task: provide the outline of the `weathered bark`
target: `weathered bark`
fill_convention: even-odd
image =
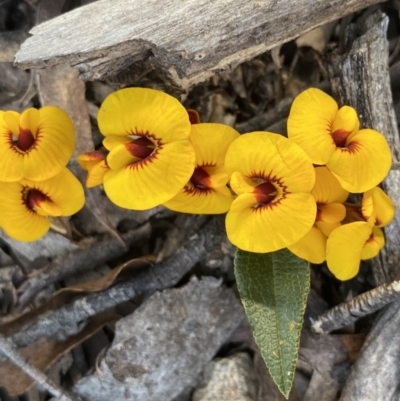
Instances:
[[[239,4],[236,0],[215,1],[197,0],[158,2],[150,0],[100,0],[53,19],[32,29],[33,36],[24,43],[16,56],[15,65],[25,68],[42,68],[64,62],[68,62],[79,69],[81,78],[85,80],[105,79],[129,72],[138,75],[147,70],[157,69],[173,86],[184,90],[216,73],[237,65],[325,23],[338,19],[357,10],[382,2],[382,0],[279,0],[253,0]]]

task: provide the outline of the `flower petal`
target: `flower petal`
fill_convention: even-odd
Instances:
[[[102,143],[105,148],[110,151],[114,148],[119,145],[128,143],[132,141],[132,140],[133,139],[128,136],[124,136],[110,135],[106,137],[105,138]]]
[[[373,227],[371,236],[369,238],[366,243],[361,255],[361,259],[363,260],[367,260],[376,257],[385,244],[385,240],[384,235],[381,229],[377,227]]]
[[[336,178],[330,171],[326,166],[316,167],[315,170],[316,177],[315,181],[315,185],[312,191],[312,193],[317,203],[323,204],[334,203],[343,203],[347,198],[350,193],[342,188],[339,182]]]
[[[240,137],[240,134],[235,130],[227,125],[214,123],[204,123],[200,124],[192,125],[189,139],[193,145],[196,153],[196,166],[224,166],[226,153],[229,147],[234,140]]]
[[[317,228],[313,226],[308,233],[304,236],[298,241],[292,245],[288,246],[288,249],[297,256],[308,261],[309,263],[319,264],[324,262],[326,258],[326,247],[327,237]]]
[[[317,221],[333,224],[331,223],[339,223],[345,218],[346,214],[346,209],[344,205],[339,203],[331,203],[329,204],[324,204],[316,206],[318,210],[317,215]]]
[[[375,187],[368,191],[363,194],[362,205],[361,211],[364,218],[368,221],[372,218],[372,224],[379,227],[383,227],[387,225],[392,221],[394,217],[396,212],[394,203],[391,199],[380,187]]]
[[[236,139],[228,149],[225,162],[225,168],[230,176],[236,171],[240,172],[248,178],[259,177],[263,177],[277,183],[282,188],[284,187],[287,192],[311,192],[315,181],[315,173],[311,163],[308,157],[302,149],[293,142],[280,135],[266,132],[252,132],[254,133],[245,134]]]
[[[35,139],[36,137],[40,122],[40,111],[34,108],[29,108],[22,113],[20,117],[19,123],[20,129],[27,130],[29,130],[32,134]]]
[[[189,141],[185,140],[166,144],[159,148],[154,158],[148,160],[144,159],[136,163],[122,167],[125,162],[119,164],[118,157],[126,157],[124,151],[118,149],[126,146],[121,145],[113,149],[107,157],[107,161],[111,169],[116,168],[118,170],[111,170],[106,173],[104,177],[104,188],[107,195],[118,206],[130,209],[143,210],[151,208],[166,202],[175,196],[188,182],[194,170],[195,153],[193,148]]]
[[[16,129],[19,135],[19,128],[18,124],[19,118],[19,114],[15,112],[0,112],[0,158],[1,162],[0,177],[0,181],[5,182],[14,182],[23,179],[23,153],[17,151],[14,146],[12,137],[13,133],[8,123],[3,118],[8,115],[9,122],[12,126],[14,120],[17,120],[17,126],[12,128],[13,130]]]
[[[331,128],[331,134],[337,147],[344,146],[347,140],[359,130],[359,121],[358,116],[354,108],[348,106],[344,106],[339,109]]]
[[[230,185],[233,191],[238,195],[240,195],[246,193],[253,193],[254,190],[257,185],[257,183],[246,177],[242,174],[239,172],[233,172],[231,176]]]
[[[111,150],[107,156],[107,163],[110,168],[114,170],[122,169],[134,163],[141,162],[141,159],[131,154],[125,144],[121,145],[118,145]]]
[[[229,209],[233,200],[233,196],[230,190],[226,186],[221,188],[201,190],[187,184],[174,198],[164,204],[165,207],[178,212],[198,214],[217,214],[226,213]]]
[[[362,129],[352,136],[346,147],[342,148],[337,148],[326,165],[339,181],[342,187],[351,192],[358,193],[367,191],[380,183],[385,177],[389,171],[391,166],[391,153],[387,142],[384,136],[378,132],[370,129]]]
[[[19,241],[34,241],[46,234],[50,227],[50,222],[48,218],[40,215],[28,209],[22,201],[22,194],[24,190],[24,186],[18,182],[11,183],[1,183],[0,200],[0,208],[2,212],[0,219],[0,225],[9,236]]]
[[[372,232],[372,228],[365,222],[353,222],[355,223],[346,224],[339,227],[332,231],[327,241],[327,255],[326,259],[329,270],[334,274],[336,278],[343,281],[348,280],[356,276],[359,270],[360,262],[364,247]]]
[[[34,181],[42,181],[55,176],[66,166],[74,150],[75,144],[75,135],[74,127],[71,120],[66,112],[54,106],[47,106],[39,109],[40,117],[40,122],[38,127],[36,141],[32,148],[25,153],[23,160],[23,172],[24,178]]]
[[[47,180],[41,182],[37,182],[28,180],[22,180],[21,184],[28,188],[33,188],[38,190],[47,196],[61,211],[61,216],[70,216],[76,213],[83,207],[85,200],[83,187],[79,181],[67,168],[63,168],[59,174]]]
[[[3,120],[7,127],[10,132],[17,138],[18,138],[19,134],[19,127],[20,113],[14,112],[16,111],[5,111],[7,112],[3,112]]]
[[[317,221],[313,224],[327,237],[329,237],[329,236],[334,229],[341,226],[341,224],[340,222],[332,223],[328,223],[321,221]]]
[[[117,91],[111,94],[105,99],[100,108],[98,115],[98,122],[100,131],[104,136],[115,135],[119,136],[134,135],[138,134],[142,135],[149,134],[161,139],[163,144],[184,139],[188,139],[191,127],[188,115],[186,110],[177,99],[162,92],[151,89],[143,88],[125,88]]]
[[[0,225],[9,236],[20,241],[35,241],[44,235],[50,229],[50,220],[44,215],[55,216],[69,216],[75,213],[82,208],[85,200],[83,189],[81,184],[70,171],[65,168],[56,176],[44,181],[38,182],[27,180],[23,180],[19,182],[7,183],[1,183],[0,200],[0,208],[3,212],[0,216]],[[26,197],[28,193],[28,200],[33,191],[40,194],[41,196],[34,195],[33,203],[34,209],[28,206]]]
[[[316,206],[315,201],[311,194],[301,193],[286,194],[288,195],[276,202],[263,207],[255,208],[258,202],[255,194],[247,194],[239,195],[233,202],[231,208],[226,217],[226,229],[229,240],[240,249],[252,252],[272,252],[289,246],[295,243],[309,231],[314,223],[316,211]]]
[[[320,90],[315,88],[311,88],[303,92],[295,98],[291,108],[288,120],[288,137],[303,149],[308,154],[313,164],[326,164],[335,150],[336,146],[331,135],[331,129],[336,117],[338,110],[338,106],[334,99]]]

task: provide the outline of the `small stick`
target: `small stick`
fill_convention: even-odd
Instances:
[[[360,318],[373,313],[390,303],[400,298],[400,281],[395,281],[389,284],[384,284],[360,295],[347,302],[342,303],[324,313],[315,321],[312,320],[312,330],[316,333],[321,334],[325,334],[348,325],[354,322]]]
[[[64,390],[50,379],[43,373],[27,362],[25,358],[21,354],[11,340],[7,338],[0,334],[0,352],[7,356],[10,360],[24,371],[28,375],[34,380],[35,380],[40,387],[46,390],[60,401],[77,401],[81,399],[78,397],[73,397]]]

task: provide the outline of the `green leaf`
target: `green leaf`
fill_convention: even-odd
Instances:
[[[285,249],[276,252],[260,254],[237,250],[235,258],[235,274],[240,296],[247,316],[251,325],[254,337],[272,377],[282,394],[287,398],[291,389],[298,357],[298,351],[301,331],[310,283],[309,263],[293,255],[289,250]]]

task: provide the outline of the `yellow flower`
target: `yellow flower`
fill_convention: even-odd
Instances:
[[[221,124],[204,124],[199,124],[193,125],[191,129],[190,140],[196,152],[196,164],[195,169],[189,181],[179,193],[169,201],[164,204],[167,208],[181,212],[203,214],[217,214],[227,212],[233,200],[233,196],[227,185],[229,177],[225,170],[225,156],[228,148],[233,141],[239,137],[239,133],[228,126]]]
[[[106,161],[106,157],[108,152],[104,150],[93,151],[84,153],[78,156],[77,160],[79,164],[82,168],[88,172],[87,176],[86,183],[87,188],[95,187],[103,183],[104,176],[109,169]]]
[[[25,110],[22,114],[12,111],[0,112],[0,159],[1,163],[0,174],[0,181],[11,182],[27,179],[34,181],[42,181],[53,177],[61,171],[66,165],[74,150],[75,142],[74,127],[68,115],[62,110],[53,106],[46,106],[39,110],[32,108]]]
[[[138,88],[129,88],[120,90],[108,96],[103,103],[99,111],[98,119],[99,129],[105,137],[103,144],[110,152],[107,157],[107,165],[111,169],[104,174],[104,188],[107,195],[118,206],[130,209],[143,210],[165,203],[177,194],[189,180],[194,170],[195,152],[189,140],[189,136],[191,127],[187,111],[176,99],[164,93],[150,89]]]
[[[69,216],[80,210],[84,204],[84,194],[83,189],[80,183],[68,169],[64,168],[58,175],[47,180],[38,182],[27,180],[23,180],[19,182],[5,183],[0,183],[0,208],[1,212],[0,221],[0,225],[9,236],[20,241],[34,241],[46,234],[50,227],[50,221],[48,217],[65,216]]]
[[[339,109],[337,103],[328,95],[318,89],[312,88],[303,92],[294,100],[288,120],[288,136],[307,152],[313,164],[326,165],[339,181],[342,187],[350,192],[358,193],[367,191],[380,183],[386,177],[391,165],[391,153],[386,140],[383,135],[373,129],[365,129],[359,130],[359,120],[356,112],[352,107],[344,106]]]
[[[326,258],[326,244],[329,234],[336,228],[340,226],[340,222],[346,217],[346,207],[342,204],[347,198],[349,193],[341,187],[338,181],[326,167],[317,167],[315,170],[316,178],[314,187],[312,193],[317,204],[317,211],[314,224],[310,231],[296,243],[288,247],[290,251],[299,257],[304,259],[312,263],[319,264],[324,262]]]
[[[238,196],[233,202],[226,218],[226,226],[228,237],[232,243],[241,249],[253,252],[272,252],[286,247],[296,242],[310,230],[315,220],[316,210],[316,203],[311,193],[314,186],[315,176],[314,169],[308,157],[302,149],[293,142],[282,136],[276,134],[264,132],[254,132],[241,136],[232,143],[228,150],[225,163],[226,170],[231,176],[231,187]]]
[[[327,244],[327,264],[330,271],[340,280],[347,280],[356,276],[359,270],[360,261],[369,259],[377,256],[380,250],[384,245],[384,236],[382,231],[379,227],[387,226],[395,216],[395,207],[391,200],[378,186],[364,194],[361,208],[354,205],[348,205],[348,215],[345,219],[350,219],[354,221],[343,225],[333,230],[328,239]]]

